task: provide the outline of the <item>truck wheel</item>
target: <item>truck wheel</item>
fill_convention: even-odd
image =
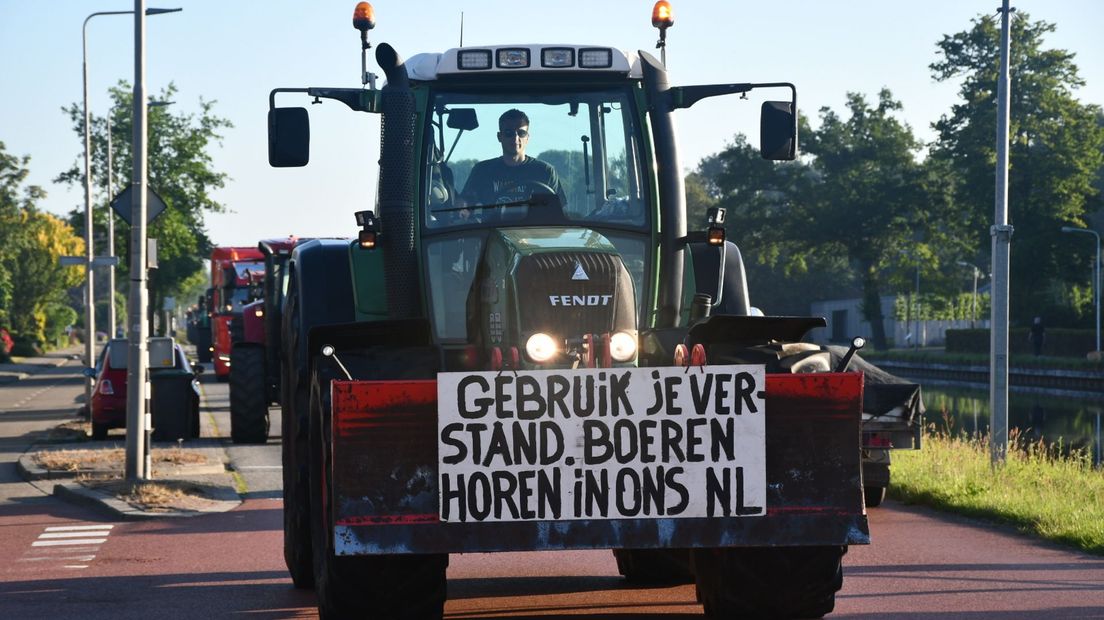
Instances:
[[[355,617],[373,620],[396,619],[442,619],[446,593],[447,554],[419,555],[383,555],[336,557],[334,550],[329,512],[332,493],[330,486],[328,445],[330,434],[329,376],[324,372],[315,372],[311,390],[310,485],[312,534],[314,554],[314,576],[320,616],[323,620]]]
[[[886,495],[886,487],[864,487],[864,493],[865,503],[868,508],[877,507],[881,505]]]
[[[689,567],[690,556],[687,550],[679,549],[615,549],[613,551],[620,574],[631,584],[674,584],[695,582]]]
[[[842,557],[846,552],[846,546],[818,546],[814,547],[739,548],[697,549],[692,554],[698,594],[708,618],[754,617],[785,618],[818,618],[831,612],[834,607],[835,594],[842,586]]]
[[[264,349],[256,346],[235,346],[232,351],[232,363],[229,376],[231,427],[231,439],[236,444],[258,444],[267,442],[270,425],[266,395]]]
[[[93,421],[92,424],[92,440],[106,440],[108,431],[108,426],[104,424],[97,423]]]

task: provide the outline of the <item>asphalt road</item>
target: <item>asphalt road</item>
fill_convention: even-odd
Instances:
[[[71,418],[81,391],[75,363],[29,381],[0,388],[0,618],[183,618],[241,616],[260,618],[316,618],[313,593],[293,589],[283,566],[278,438],[263,446],[226,446],[246,500],[234,511],[191,518],[137,522],[113,522],[48,495],[49,490],[18,481],[12,463],[29,445],[28,433]],[[1032,541],[1002,529],[888,501],[870,514],[873,545],[852,547],[845,559],[845,579],[833,618],[1104,618],[1104,559]],[[449,570],[448,618],[563,618],[672,619],[701,617],[692,586],[633,588],[622,582],[609,551],[453,555]],[[228,436],[227,387],[205,375],[204,436]]]

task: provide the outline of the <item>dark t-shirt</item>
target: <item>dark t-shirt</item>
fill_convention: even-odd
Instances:
[[[500,158],[482,161],[474,166],[467,180],[462,195],[472,206],[478,206],[508,203],[527,199],[536,188],[526,183],[532,181],[543,183],[555,191],[559,197],[562,205],[566,205],[566,197],[555,169],[550,165],[537,159],[526,156],[524,163],[514,166],[509,166]]]

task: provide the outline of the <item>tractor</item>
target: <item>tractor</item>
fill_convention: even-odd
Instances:
[[[309,163],[309,114],[304,107],[277,107],[275,99],[304,94],[315,102],[331,100],[380,118],[379,184],[375,204],[355,212],[356,239],[304,241],[292,250],[282,322],[282,429],[285,560],[296,587],[315,588],[322,617],[442,617],[449,553],[612,548],[622,575],[634,582],[693,580],[709,617],[817,617],[831,611],[842,582],[842,559],[849,544],[868,544],[861,442],[864,395],[880,389],[849,368],[862,339],[845,349],[818,347],[803,341],[810,330],[826,325],[822,317],[762,316],[750,303],[742,255],[727,235],[721,208],[701,222],[688,222],[673,115],[707,97],[781,91],[785,99],[762,102],[760,148],[765,160],[793,160],[797,152],[796,87],[784,82],[672,86],[663,63],[648,53],[585,45],[484,45],[404,57],[385,42],[374,47],[384,86],[366,69],[375,12],[362,1],[352,19],[361,36],[361,88],[276,88],[270,93],[268,161],[277,168]],[[540,174],[487,180],[489,167],[531,163],[515,156],[523,141]],[[664,34],[670,7],[660,1],[652,20]]]
[[[287,267],[291,251],[299,240],[292,236],[284,239],[261,240],[257,247],[264,257],[264,269],[255,285],[254,300],[244,305],[240,317],[233,318],[231,332],[239,335],[231,347],[229,382],[231,425],[231,438],[234,443],[265,443],[269,435],[269,405],[280,402],[280,371],[281,315],[287,278]]]

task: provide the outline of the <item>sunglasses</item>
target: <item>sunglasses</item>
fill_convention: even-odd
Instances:
[[[525,129],[517,129],[515,130],[502,130],[498,133],[503,137],[512,137],[516,135],[517,137],[524,138],[528,137],[529,131]]]

